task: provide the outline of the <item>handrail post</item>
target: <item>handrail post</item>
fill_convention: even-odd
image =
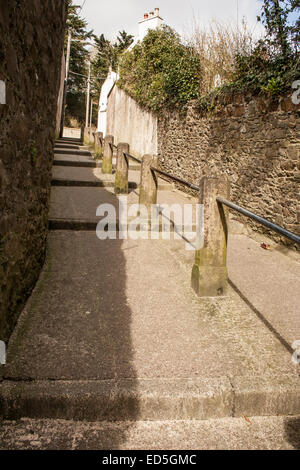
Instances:
[[[113,149],[114,137],[110,135],[105,136],[103,153],[102,168],[102,173],[105,174],[112,174],[112,167]]]
[[[84,130],[84,141],[83,139],[84,144],[89,144],[90,142],[90,131],[89,127],[85,127]]]
[[[102,158],[103,156],[103,133],[101,132],[96,132],[95,135],[95,145],[94,149],[95,153],[95,158]]]
[[[80,139],[82,144],[84,143],[84,137],[85,127],[83,124],[81,127],[81,135]]]
[[[227,177],[223,176],[218,178],[203,177],[200,183],[199,202],[202,207],[204,216],[202,223],[204,223],[202,244],[196,252],[195,258],[195,262],[192,273],[192,287],[199,297],[214,297],[226,294],[228,277],[226,262],[227,256],[228,228],[228,219],[229,215],[228,210],[216,201],[217,197],[229,198],[230,192],[230,186]]]
[[[150,213],[151,205],[157,204],[157,177],[155,173],[151,168],[151,166],[156,167],[158,164],[158,158],[151,155],[144,155],[142,159],[141,170],[141,177],[139,195],[139,204],[142,204],[147,207],[149,215]]]
[[[128,192],[128,159],[125,154],[129,154],[129,144],[125,143],[119,143],[117,147],[117,162],[116,166],[115,185],[115,193],[118,194],[124,193],[127,194]]]

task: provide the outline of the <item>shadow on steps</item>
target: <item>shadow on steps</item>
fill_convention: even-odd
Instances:
[[[131,336],[131,311],[127,303],[126,290],[126,266],[121,240],[110,240],[100,241],[92,231],[51,231],[48,238],[48,248],[46,262],[36,287],[23,312],[9,343],[7,362],[4,374],[5,381],[0,385],[0,413],[5,419],[32,418],[56,418],[80,420],[130,420],[127,431],[139,417],[139,402]],[[118,448],[126,439],[126,430],[114,435],[113,447]],[[118,199],[110,193],[108,197]]]

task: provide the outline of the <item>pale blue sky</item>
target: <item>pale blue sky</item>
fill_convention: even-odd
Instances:
[[[250,25],[253,31],[258,32],[261,26],[257,25],[256,18],[260,11],[261,0],[143,0],[86,0],[81,14],[88,22],[90,27],[98,35],[102,33],[111,40],[115,39],[116,35],[118,31],[124,29],[131,34],[136,35],[138,31],[138,21],[142,19],[145,12],[153,11],[155,7],[159,7],[161,15],[165,22],[177,30],[180,34],[184,33],[190,28],[194,17],[199,19],[204,26],[210,19],[237,21],[237,3],[239,7],[239,21],[244,16]],[[83,5],[84,0],[72,0],[75,5]]]

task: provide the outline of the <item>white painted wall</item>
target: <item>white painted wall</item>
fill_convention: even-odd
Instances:
[[[106,111],[107,113],[108,96],[111,90],[115,83],[118,79],[118,75],[114,72],[110,71],[101,89],[98,117],[98,122],[97,131],[99,132],[103,132],[103,136],[105,137],[106,132],[107,120]]]
[[[158,151],[157,140],[157,117],[153,114],[144,110],[128,95],[115,84],[108,98],[106,135],[114,135],[114,139],[115,145],[122,142],[130,144],[130,153],[134,156],[141,157],[146,154],[156,155]]]
[[[112,127],[112,122],[108,122],[107,111],[108,101],[108,97],[115,83],[119,77],[115,72],[110,71],[102,87],[100,97],[98,117],[97,131],[102,132],[104,137],[107,133],[107,129]],[[163,19],[159,15],[159,8],[155,8],[155,10],[149,14],[145,14],[146,18],[139,22],[139,35],[128,49],[128,50],[132,50],[133,48],[138,42],[143,40],[149,30],[159,28],[163,23]],[[118,129],[122,127],[120,123],[117,126]],[[143,114],[143,122],[147,122],[146,121]],[[142,148],[139,144],[138,148]],[[134,137],[132,137],[133,141],[134,143]],[[133,105],[129,108],[132,109]],[[151,133],[150,130],[146,130]],[[152,144],[152,148],[154,148]]]

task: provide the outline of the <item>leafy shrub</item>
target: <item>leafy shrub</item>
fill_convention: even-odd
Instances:
[[[160,29],[150,30],[142,43],[138,43],[132,50],[125,53],[120,61],[120,74],[119,85],[142,106],[156,112],[162,109],[182,109],[191,100],[199,97],[201,78],[201,65],[199,57],[193,55],[191,50],[182,44],[178,34],[169,27],[165,26]]]
[[[298,78],[300,73],[300,62],[298,58],[293,55],[287,57],[280,54],[271,55],[268,48],[260,42],[251,54],[242,56],[242,55],[236,57],[236,69],[233,81],[237,87],[256,93],[267,92],[273,95],[278,95],[284,93],[291,88],[292,82]]]
[[[214,111],[218,105],[223,102],[227,95],[231,95],[235,93],[240,93],[256,95],[264,94],[274,97],[283,95],[292,90],[292,83],[296,80],[300,78],[300,58],[292,55],[288,58],[278,55],[270,55],[269,48],[261,41],[251,53],[242,55],[237,55],[235,61],[235,70],[231,81],[203,96],[198,99],[198,108],[202,111]]]

